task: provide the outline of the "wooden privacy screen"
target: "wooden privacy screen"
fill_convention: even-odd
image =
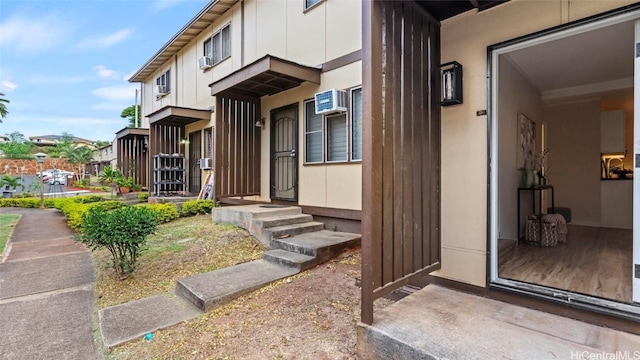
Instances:
[[[260,99],[253,97],[245,97],[221,93],[216,96],[216,110],[214,131],[215,135],[214,146],[214,197],[217,199],[226,197],[260,195],[260,161],[261,127],[256,127],[255,123],[260,117]]]
[[[408,283],[412,277],[430,272],[440,267],[440,107],[439,100],[440,24],[412,1],[376,1],[366,0],[363,4],[363,153],[362,268],[362,321],[369,324],[373,323],[373,301]]]
[[[117,160],[118,166],[122,172],[126,177],[131,176],[136,184],[148,187],[148,175],[149,171],[148,150],[148,135],[126,135],[126,136],[118,138],[116,147],[117,151]]]

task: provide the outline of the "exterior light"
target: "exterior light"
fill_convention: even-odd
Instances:
[[[41,152],[34,154],[39,165],[40,175],[40,208],[43,209],[44,207],[44,184],[42,180],[43,176],[43,165],[45,158],[47,155],[44,153]]]
[[[259,119],[258,119],[255,124],[255,126],[259,128],[263,127],[263,126],[265,122],[265,118],[263,117]]]
[[[452,61],[441,65],[442,81],[442,100],[441,105],[446,106],[460,104],[463,102],[462,74],[462,65],[456,61]]]

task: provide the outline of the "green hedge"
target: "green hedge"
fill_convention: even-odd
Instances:
[[[213,200],[190,200],[183,203],[181,211],[181,216],[185,217],[190,216],[194,216],[200,214],[211,214],[212,209],[213,205]]]
[[[138,204],[138,206],[144,206],[148,208],[153,211],[156,216],[157,220],[162,223],[166,223],[176,219],[180,216],[176,205],[172,203],[165,203],[163,204]]]

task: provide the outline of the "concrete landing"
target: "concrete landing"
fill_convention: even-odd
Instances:
[[[171,293],[166,293],[106,308],[99,311],[100,328],[104,344],[107,348],[119,345],[159,329],[165,328],[196,317],[203,313],[187,301]]]
[[[256,260],[207,273],[196,275],[176,281],[176,289],[178,294],[191,302],[202,311],[207,311],[217,305],[257,289],[272,282],[299,273],[297,269],[277,265],[264,260]]]
[[[219,223],[225,223],[234,224],[243,228],[251,232],[252,220],[261,218],[301,214],[301,208],[294,206],[277,205],[265,204],[256,204],[252,205],[229,206],[221,207],[214,207],[212,210],[212,221]]]
[[[456,291],[434,285],[429,286],[381,310],[374,312],[374,325],[358,324],[358,354],[360,359],[570,359],[605,358],[602,354],[626,353],[629,359],[639,355],[640,337],[630,334],[592,325],[575,320]]]

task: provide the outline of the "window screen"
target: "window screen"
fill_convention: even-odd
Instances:
[[[309,101],[305,103],[305,162],[310,163],[323,162],[323,118],[321,114],[315,114],[315,101]]]
[[[362,89],[357,89],[352,91],[352,110],[351,117],[352,139],[352,153],[351,160],[362,160]]]
[[[340,115],[328,116],[326,120],[327,126],[327,161],[347,161],[347,150],[348,146],[347,137],[347,131],[346,114],[338,114]]]

